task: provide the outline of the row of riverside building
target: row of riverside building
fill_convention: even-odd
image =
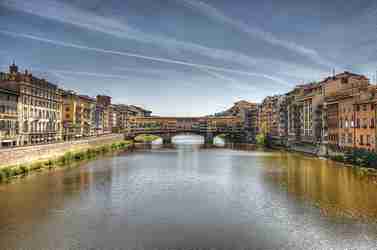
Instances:
[[[133,105],[111,104],[111,97],[103,95],[99,95],[95,98],[62,89],[44,79],[37,78],[27,71],[20,73],[18,67],[13,63],[9,68],[9,73],[0,72],[0,147],[9,147],[31,145],[79,139],[94,136],[98,136],[111,133],[120,133],[126,129],[128,116],[150,116],[152,112]]]
[[[368,78],[364,76],[348,72],[344,72],[327,78],[319,82],[315,82],[296,86],[295,88],[286,94],[266,97],[259,106],[258,111],[258,125],[259,133],[263,133],[269,135],[273,142],[286,146],[311,146],[319,150],[327,150],[343,151],[349,149],[363,149],[371,151],[376,151],[376,145],[377,135],[376,131],[377,105],[377,87],[371,84]]]
[[[257,133],[267,134],[275,144],[292,147],[310,147],[315,150],[330,149],[338,151],[357,148],[376,151],[377,133],[376,129],[377,111],[377,86],[370,84],[368,77],[348,72],[344,72],[327,78],[321,81],[296,86],[293,90],[285,94],[266,97],[260,104],[241,101],[236,103],[229,109],[211,116],[186,119],[155,117],[151,117],[151,111],[132,105],[112,104],[110,96],[99,95],[95,98],[65,90],[54,84],[34,76],[27,71],[20,73],[17,66],[13,63],[9,68],[9,73],[0,72],[0,147],[7,147],[31,145],[79,139],[113,133],[122,133],[129,129],[149,129],[158,127],[179,129],[189,127],[194,131],[211,131],[229,128],[236,128],[245,133],[245,141],[254,143]]]

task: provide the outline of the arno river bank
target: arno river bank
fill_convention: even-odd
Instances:
[[[58,171],[51,171],[18,180],[9,184],[0,185],[0,249],[371,249],[375,248],[377,240],[377,185],[369,178],[359,176],[354,170],[332,161],[308,157],[301,154],[273,151],[248,151],[223,148],[205,148],[180,141],[174,146],[167,148],[155,145],[150,149],[140,149],[99,158],[75,168],[63,168]]]

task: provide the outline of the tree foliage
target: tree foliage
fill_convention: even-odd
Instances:
[[[377,153],[368,151],[369,150],[361,149],[352,149],[354,150],[349,150],[345,152],[343,160],[344,162],[364,167],[373,168],[377,169]]]

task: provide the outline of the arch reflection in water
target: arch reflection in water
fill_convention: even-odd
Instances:
[[[177,135],[172,138],[172,143],[177,146],[186,145],[203,145],[205,142],[204,137],[199,135],[195,135],[191,134],[193,135]]]

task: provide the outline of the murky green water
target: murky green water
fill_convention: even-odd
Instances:
[[[349,169],[327,161],[309,158],[296,154],[273,152],[250,152],[225,149],[201,149],[185,146],[174,149],[159,149],[141,151],[98,160],[80,168],[57,171],[30,177],[11,184],[0,186],[0,249],[375,249],[377,245],[377,185],[370,180],[358,176]]]

